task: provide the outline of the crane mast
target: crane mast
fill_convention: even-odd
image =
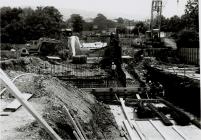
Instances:
[[[160,33],[161,23],[162,7],[162,0],[154,0],[152,1],[151,10],[151,14],[150,29],[151,33],[154,38],[154,31],[157,32],[159,39],[160,37]]]

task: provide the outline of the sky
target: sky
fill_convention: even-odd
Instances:
[[[90,16],[90,12],[93,13],[101,13],[107,15],[111,18],[120,17],[139,20],[149,19],[151,14],[150,12],[151,10],[151,4],[152,0],[0,0],[0,7],[6,6],[17,7],[30,7],[34,8],[38,6],[53,6],[60,10],[63,15],[67,18],[65,14],[66,14],[65,10],[72,9],[77,10],[75,11],[80,11],[80,15],[88,13]],[[187,2],[187,0],[179,0],[179,1],[178,5],[177,2],[178,0],[163,0],[163,9],[162,14],[166,17],[170,17],[176,15],[180,16],[184,13],[185,5]]]

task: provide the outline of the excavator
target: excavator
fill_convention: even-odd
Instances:
[[[50,46],[48,47],[52,46],[53,47],[57,44],[62,43],[58,40],[49,38],[41,38],[37,40],[32,40],[26,43],[26,48],[29,53],[29,54],[38,53],[42,53],[42,49],[43,50],[45,46]]]
[[[31,40],[26,43],[24,48],[22,48],[21,52],[21,56],[25,56],[31,54],[42,54],[46,55],[50,54],[50,53],[55,51],[55,47],[58,45],[59,46],[62,42],[63,41],[59,40],[43,37],[44,38],[40,38],[37,40]],[[62,29],[61,32],[61,38],[62,40],[67,39],[68,41],[68,37],[72,36],[72,31],[69,29]],[[48,46],[48,50],[47,48]]]

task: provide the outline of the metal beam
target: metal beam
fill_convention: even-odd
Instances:
[[[163,113],[158,111],[158,110],[153,104],[149,103],[147,105],[154,113],[158,115],[158,117],[160,117],[163,123],[167,126],[173,125],[170,121]]]
[[[174,126],[172,126],[172,129],[176,131],[184,140],[185,140],[189,139],[180,131]]]

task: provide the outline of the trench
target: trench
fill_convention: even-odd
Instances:
[[[193,114],[197,117],[200,118],[200,84],[199,80],[194,80],[187,77],[179,76],[174,74],[166,73],[162,71],[160,71],[151,67],[149,67],[148,70],[150,77],[148,78],[153,81],[162,83],[164,85],[164,89],[166,94],[165,98],[172,103],[188,112],[192,113]]]

